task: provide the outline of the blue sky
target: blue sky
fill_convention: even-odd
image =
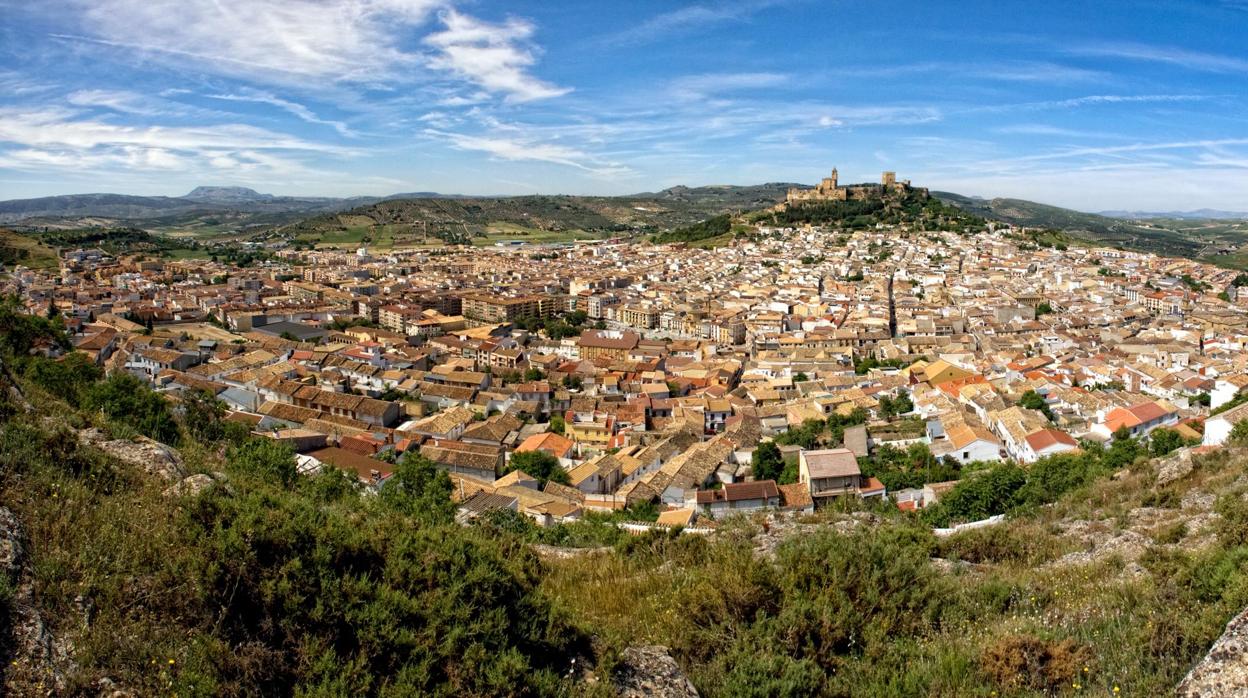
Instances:
[[[923,186],[975,195],[1020,197],[1087,210],[1248,209],[1248,0],[1092,2],[840,2],[825,0],[744,0],[733,2],[450,2],[414,0],[0,0],[0,199],[98,191],[179,196],[198,184],[246,185],[268,193],[336,196],[421,191],[476,194],[543,193],[612,194],[651,191],[674,185],[814,182],[835,164],[844,181],[874,180],[886,168]]]

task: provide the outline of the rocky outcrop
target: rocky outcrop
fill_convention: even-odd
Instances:
[[[615,674],[615,687],[620,698],[696,698],[699,694],[669,653],[668,648],[660,646],[638,646],[628,648],[621,654],[620,663]]]
[[[1248,608],[1228,623],[1224,633],[1215,643],[1204,658],[1193,668],[1178,686],[1176,692],[1180,698],[1248,698]]]
[[[0,507],[0,573],[5,576],[14,589],[4,630],[7,634],[3,644],[10,652],[3,659],[3,694],[8,695],[61,695],[66,689],[66,670],[71,664],[71,649],[66,642],[57,640],[45,622],[35,602],[33,584],[27,565],[22,528],[15,514],[7,508]]]
[[[202,473],[191,475],[177,482],[162,493],[166,496],[172,497],[179,496],[187,496],[194,497],[211,488],[220,485],[232,493],[225,474],[221,472],[215,472],[211,474]]]
[[[186,476],[181,457],[177,450],[144,436],[139,436],[132,440],[118,439],[109,440],[104,433],[97,429],[87,429],[79,432],[79,438],[81,442],[99,449],[126,463],[141,469],[150,475],[154,475],[171,482],[181,482]]]
[[[1156,485],[1161,487],[1181,479],[1192,473],[1194,466],[1191,448],[1184,448],[1176,451],[1157,464],[1158,475]]]

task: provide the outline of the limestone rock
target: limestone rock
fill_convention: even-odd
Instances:
[[[220,485],[229,489],[224,473],[216,473],[210,474],[200,473],[186,477],[165,490],[163,494],[168,497],[181,496],[188,496],[195,497],[212,487]]]
[[[0,507],[0,574],[5,574],[11,579],[16,578],[20,571],[20,566],[24,556],[24,550],[21,540],[21,526],[15,514],[6,507]]]
[[[8,509],[0,506],[0,572],[8,576],[15,589],[11,604],[10,618],[11,664],[5,669],[1,695],[62,695],[66,686],[66,667],[72,666],[72,646],[54,637],[44,620],[35,601],[33,585],[22,543],[23,533],[19,519]]]
[[[620,698],[696,698],[699,694],[669,653],[668,648],[661,646],[639,646],[627,648],[622,654],[619,667],[616,672],[615,683]]]
[[[186,477],[180,454],[173,448],[143,436],[137,437],[133,440],[116,439],[111,441],[99,429],[88,429],[80,432],[79,437],[82,442],[100,449],[118,459],[131,465],[142,469],[147,473],[171,481],[180,481]]]
[[[1161,487],[1185,477],[1191,473],[1194,467],[1191,448],[1184,448],[1178,450],[1157,464],[1158,471],[1157,486]]]
[[[1216,641],[1207,654],[1187,675],[1177,687],[1176,694],[1181,698],[1248,698],[1248,608],[1228,623],[1224,634]]]

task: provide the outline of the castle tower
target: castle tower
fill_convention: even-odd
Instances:
[[[831,172],[830,178],[832,187],[835,188],[838,186],[838,170],[834,167]]]
[[[896,183],[896,179],[895,172],[890,171],[886,171],[882,173],[881,184],[887,187],[894,185]]]

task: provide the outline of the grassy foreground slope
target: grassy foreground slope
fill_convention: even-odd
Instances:
[[[1016,512],[1005,524],[939,539],[913,519],[886,510],[825,512],[797,524],[736,521],[713,543],[694,537],[638,543],[616,552],[554,561],[543,585],[599,632],[622,643],[659,642],[669,645],[704,695],[920,695],[924,696],[1167,695],[1222,631],[1224,624],[1248,603],[1248,451],[1234,450],[1196,458],[1190,475],[1158,488],[1156,462],[1143,457],[1115,479],[1095,477],[1050,505]]]

